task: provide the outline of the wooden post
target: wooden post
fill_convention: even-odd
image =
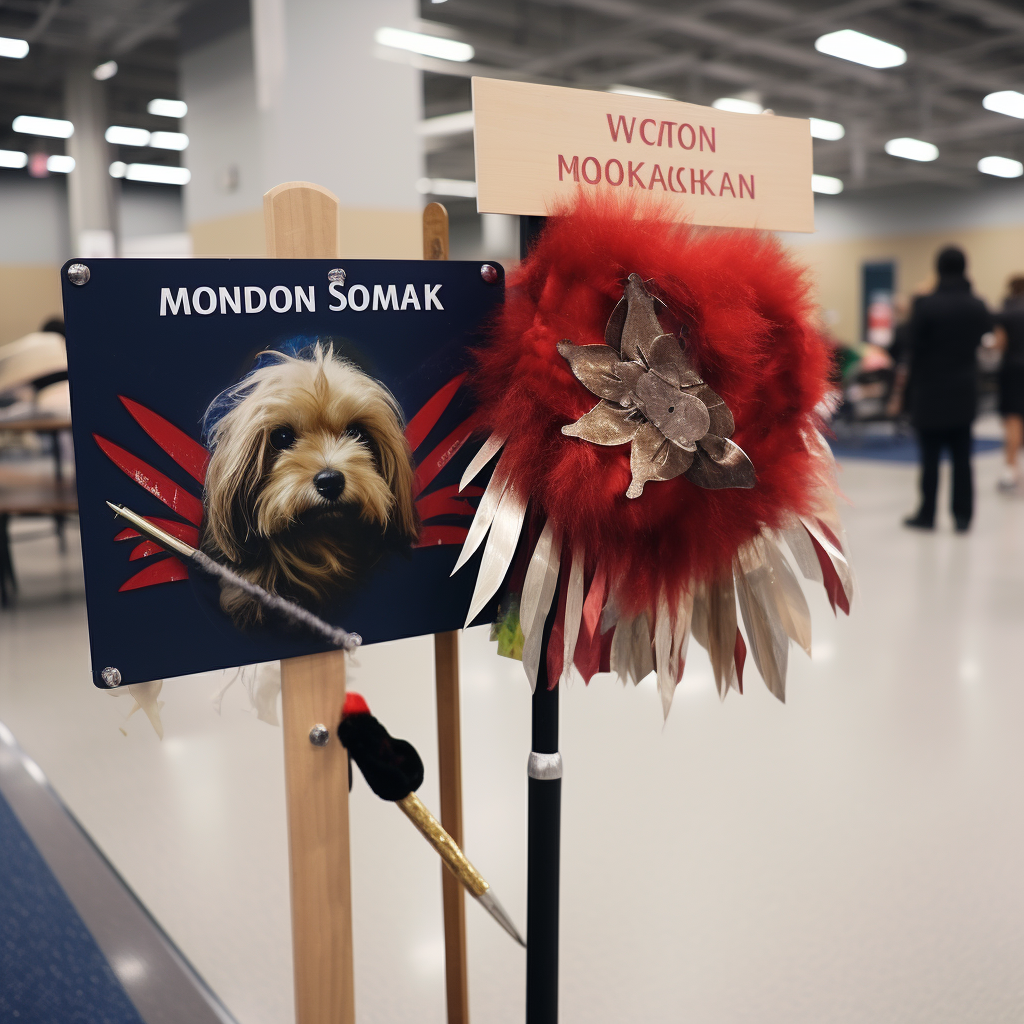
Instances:
[[[355,1024],[349,833],[347,753],[336,736],[345,694],[345,656],[342,650],[281,661],[282,701],[290,864],[296,1016],[297,1024]],[[268,256],[279,258],[330,258],[339,256],[338,200],[327,189],[303,181],[278,185],[263,197]],[[319,748],[310,742],[310,730],[317,724],[327,726],[329,741]]]
[[[435,634],[435,667],[439,760],[441,824],[459,846],[463,846],[461,775],[461,754],[458,631]],[[445,943],[446,995],[448,1024],[469,1024],[468,982],[464,888],[450,872],[441,868]],[[449,250],[448,215],[444,205],[430,202],[423,211],[423,251],[425,260],[447,260]]]

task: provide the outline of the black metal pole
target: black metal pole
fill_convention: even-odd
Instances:
[[[560,870],[560,808],[562,767],[558,746],[559,689],[548,689],[547,649],[556,611],[554,606],[545,625],[536,690],[532,699],[532,743],[528,771],[528,859],[526,1024],[556,1024],[558,1017],[559,904]],[[543,227],[545,217],[520,217],[520,253],[525,258],[534,239]]]

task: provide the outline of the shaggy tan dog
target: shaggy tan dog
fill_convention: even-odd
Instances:
[[[272,362],[254,371],[218,399],[211,410],[226,403],[230,408],[210,430],[212,456],[206,479],[201,548],[268,590],[307,604],[322,605],[358,585],[386,551],[409,546],[417,538],[419,526],[412,493],[413,468],[400,407],[385,387],[319,343],[297,357],[265,352]],[[222,588],[221,605],[239,627],[261,621],[261,606],[235,588]]]

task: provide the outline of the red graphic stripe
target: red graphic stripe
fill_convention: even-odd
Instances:
[[[133,561],[141,559],[164,551],[165,549],[158,544],[149,540],[147,540],[136,546],[131,552],[129,560]]]
[[[123,405],[149,436],[180,466],[201,484],[205,482],[206,473],[210,458],[210,452],[202,445],[158,414],[142,405],[123,396],[118,396]]]
[[[184,564],[173,556],[147,566],[128,580],[119,588],[119,592],[123,592],[168,582],[173,582],[187,579],[188,571]]]
[[[196,526],[162,518],[146,516],[146,521],[158,526],[170,534],[194,547],[198,547],[199,537],[199,532]],[[133,528],[129,527],[119,533],[114,537],[114,541],[120,541],[139,538],[141,534]]]
[[[405,435],[411,449],[415,451],[424,440],[431,429],[435,426],[439,419],[466,378],[465,372],[453,379],[428,400],[407,425]]]
[[[444,514],[459,515],[475,515],[475,509],[473,505],[463,498],[457,498],[458,493],[458,485],[451,485],[433,492],[420,498],[416,502],[416,507],[420,517],[424,521]],[[483,494],[483,489],[478,487],[467,487],[463,493],[464,497],[479,496]]]
[[[423,490],[442,470],[471,436],[473,429],[472,418],[466,420],[449,435],[417,466],[413,489],[414,495],[419,495]]]
[[[203,509],[200,499],[134,455],[96,434],[93,434],[94,439],[103,452],[124,472],[138,484],[180,515],[198,527],[201,521]]]
[[[462,545],[468,534],[468,528],[453,526],[428,526],[422,529],[419,540],[415,547],[419,548],[448,545]]]

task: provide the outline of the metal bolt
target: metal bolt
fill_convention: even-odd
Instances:
[[[340,268],[333,268],[328,273],[328,281],[344,284],[346,277],[346,273],[344,269]]]
[[[114,688],[120,685],[122,680],[122,676],[119,670],[115,667],[106,667],[100,673],[103,683],[110,688]]]
[[[499,276],[497,268],[490,264],[482,264],[480,271],[481,276],[485,283],[492,284],[497,282]]]
[[[309,739],[314,746],[321,747],[325,746],[329,742],[330,734],[326,726],[322,724],[317,724],[310,730]]]
[[[83,286],[90,280],[91,274],[89,267],[81,263],[73,263],[68,268],[67,275],[70,282],[77,286]]]

